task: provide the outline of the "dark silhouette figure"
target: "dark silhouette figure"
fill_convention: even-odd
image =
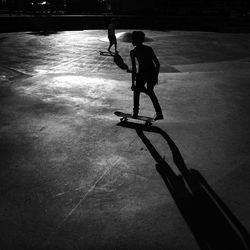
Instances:
[[[107,50],[110,52],[112,51],[110,50],[113,45],[115,46],[115,52],[117,52],[117,41],[115,33],[115,25],[114,21],[116,20],[112,19],[111,20],[111,21],[109,25],[108,26],[108,32],[109,46]]]
[[[147,94],[150,98],[156,111],[155,120],[163,119],[162,111],[160,105],[156,96],[154,92],[154,87],[158,82],[158,77],[160,66],[160,64],[152,48],[143,44],[145,38],[145,34],[141,31],[134,31],[132,34],[132,43],[135,47],[130,53],[132,64],[132,84],[131,88],[134,93],[134,99],[133,116],[134,118],[138,117],[139,109],[139,105],[140,93],[143,92]],[[138,63],[138,74],[137,72],[136,63],[136,59]],[[147,87],[144,86],[147,84]]]
[[[201,249],[219,250],[224,249],[232,249],[243,250],[250,249],[250,237],[248,232],[209,185],[203,176],[198,171],[193,169],[189,170],[186,166],[184,161],[178,148],[166,132],[157,127],[150,127],[130,122],[119,123],[120,126],[135,129],[138,135],[146,146],[149,151],[156,162],[156,168],[163,179],[171,194],[176,204],[191,230]],[[164,158],[158,153],[156,149],[144,133],[144,131],[160,134],[168,144],[172,153],[173,159],[174,162],[181,174],[180,175],[176,175]]]

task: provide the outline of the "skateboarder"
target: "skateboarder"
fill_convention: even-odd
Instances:
[[[116,20],[112,19],[111,20],[111,21],[109,25],[108,26],[108,34],[109,44],[110,42],[108,49],[106,49],[110,52],[111,52],[110,49],[113,45],[115,46],[115,50],[116,54],[118,52],[117,49],[117,41],[115,33],[115,26],[114,21]]]
[[[135,47],[130,53],[132,64],[132,84],[131,88],[134,93],[134,100],[133,117],[136,118],[139,112],[139,105],[140,93],[143,92],[147,94],[150,98],[152,102],[156,112],[154,119],[159,120],[164,119],[163,117],[161,108],[157,98],[154,92],[154,87],[158,82],[158,77],[160,66],[160,64],[152,48],[143,44],[145,35],[142,31],[134,31],[132,34],[132,43]],[[136,66],[136,59],[138,63],[138,73]],[[145,86],[147,82],[147,87]]]

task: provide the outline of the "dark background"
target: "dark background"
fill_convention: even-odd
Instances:
[[[248,14],[250,5],[248,0],[204,0],[146,0],[148,1],[140,0],[135,1],[133,0],[83,0],[28,0],[0,0],[0,7],[2,11],[9,11],[25,13],[36,13],[38,12],[63,14],[101,14],[105,13],[122,14],[143,14],[147,15],[154,14],[193,15],[210,15],[227,16]]]
[[[226,32],[249,32],[250,14],[250,2],[247,0],[184,0],[125,0],[58,0],[0,0],[1,25],[0,32],[38,30],[68,30],[91,29],[101,29],[106,28],[110,17],[113,16],[117,18],[117,28],[123,29],[132,28],[163,29],[200,30]]]

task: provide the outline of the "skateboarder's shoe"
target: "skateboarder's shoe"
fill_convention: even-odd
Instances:
[[[157,120],[163,120],[164,118],[162,114],[156,114],[154,118],[155,122]]]
[[[132,118],[137,119],[138,117],[138,112],[134,111],[133,110]]]
[[[132,118],[137,119],[138,117],[139,109],[135,108],[133,108]]]

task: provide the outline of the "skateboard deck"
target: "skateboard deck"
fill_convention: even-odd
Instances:
[[[129,119],[140,120],[140,121],[144,121],[146,125],[152,125],[153,122],[155,122],[154,118],[149,117],[145,116],[139,116],[135,118],[131,115],[133,114],[124,113],[119,111],[114,112],[114,114],[119,117],[121,117],[120,120],[121,122],[125,122]]]
[[[115,54],[115,53],[107,51],[99,51],[100,55],[110,56],[114,56]]]

